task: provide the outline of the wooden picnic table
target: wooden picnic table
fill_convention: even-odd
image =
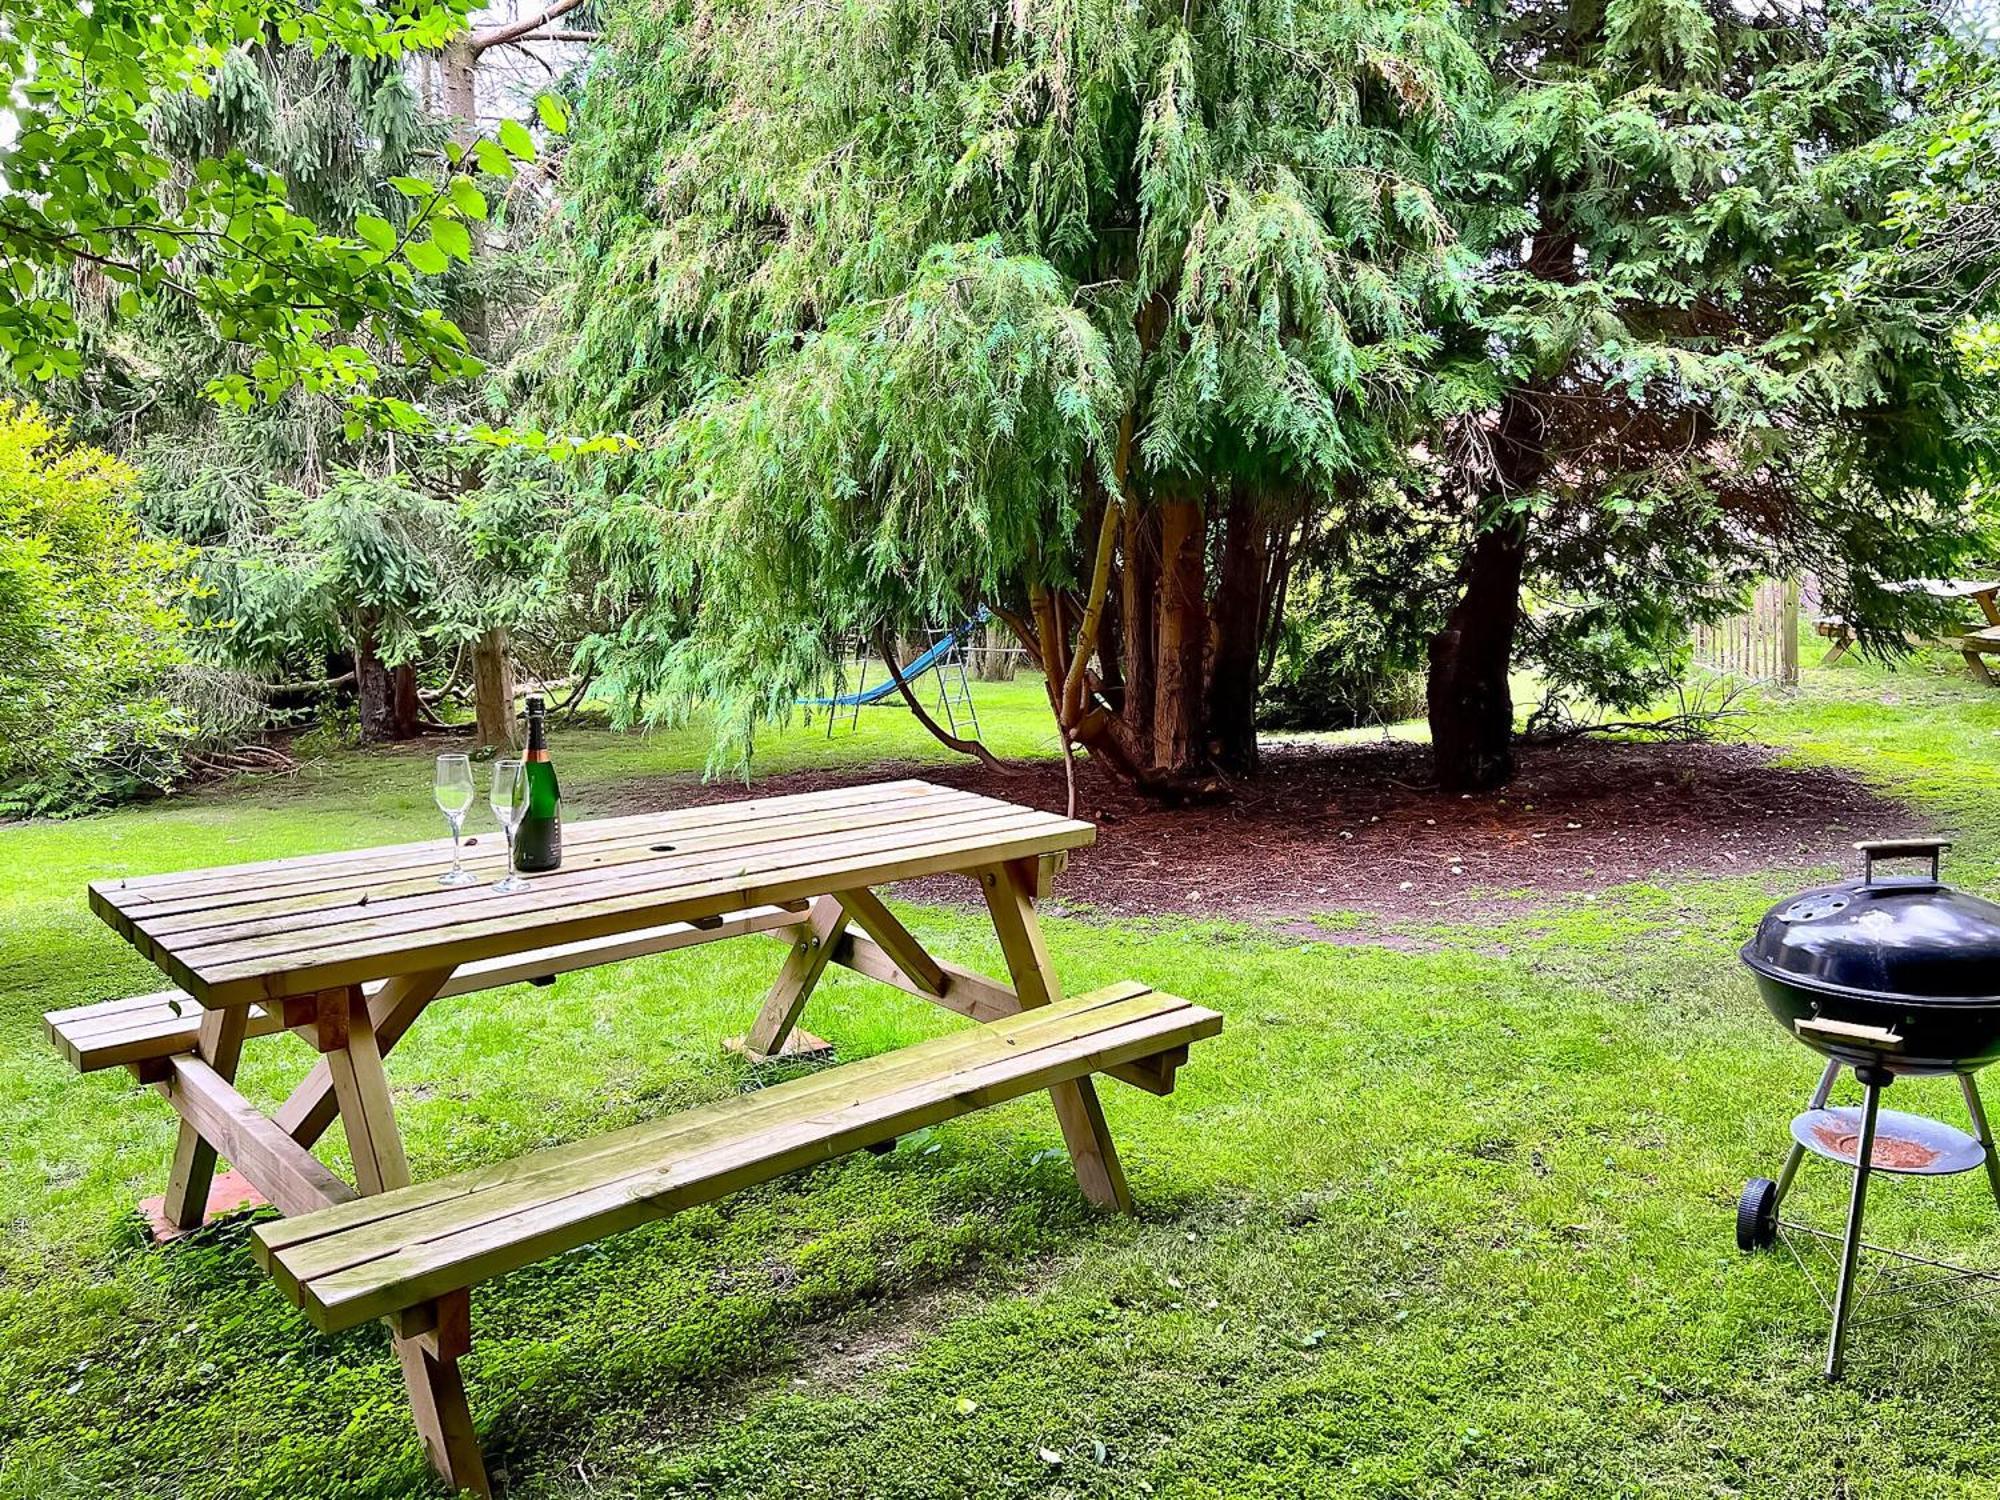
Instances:
[[[514,895],[495,890],[505,854],[500,839],[481,840],[466,862],[487,883],[459,890],[437,884],[451,849],[447,840],[91,883],[91,906],[182,989],[49,1014],[50,1035],[80,1069],[126,1065],[163,1093],[182,1118],[163,1212],[178,1227],[202,1224],[218,1153],[282,1212],[309,1225],[342,1217],[324,1211],[405,1189],[412,1181],[383,1058],[437,998],[762,931],[789,944],[740,1049],[759,1059],[799,1046],[798,1014],[829,963],[839,963],[979,1021],[1004,1021],[1062,998],[1034,908],[1069,851],[1095,839],[1092,824],[958,790],[907,780],[578,823],[565,829],[565,864]],[[1047,1087],[1084,1191],[1096,1203],[1129,1207],[1129,1193],[1088,1074],[1094,1069],[1164,1094],[1191,1036],[1212,1034],[1220,1019],[1163,996],[1184,1011],[1164,1053],[1144,1039],[1107,1050],[1078,1033],[1058,1062],[975,1093],[961,1085],[921,1106],[935,1119],[1008,1096],[1005,1088]],[[463,1320],[463,1292],[420,1302],[403,1286],[369,1288],[382,1307],[406,1310],[392,1327],[427,1450],[446,1477],[479,1490],[485,1485],[455,1359],[468,1344],[446,1326]],[[892,882],[955,872],[977,880],[1012,978],[1010,985],[932,957],[873,891]],[[267,1115],[233,1087],[245,1040],[286,1032],[305,1039],[319,1057],[285,1104]],[[1111,1024],[1166,1026],[1132,998],[1148,988],[1132,984],[1037,1014],[1097,1005]],[[354,1160],[352,1188],[310,1153],[311,1144],[338,1119]],[[907,1101],[881,1116],[876,1136],[918,1116]],[[336,1315],[305,1299],[302,1273],[287,1284],[318,1317]],[[836,1145],[879,1144],[852,1129]],[[526,1251],[474,1269],[522,1263]]]
[[[1899,581],[1883,585],[1888,592],[1920,592],[1943,601],[1972,601],[1980,609],[1984,624],[1969,621],[1963,629],[1940,638],[1934,643],[1959,651],[1971,676],[1989,685],[1999,685],[1983,658],[2000,653],[2000,579],[1935,579],[1925,578]],[[1854,645],[1854,637],[1848,622],[1836,616],[1818,621],[1817,630],[1833,642],[1819,664],[1827,667],[1839,661]],[[1912,636],[1912,646],[1932,643]]]

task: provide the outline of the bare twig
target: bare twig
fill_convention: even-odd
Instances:
[[[979,741],[962,738],[945,730],[924,709],[901,670],[886,632],[878,629],[872,638],[875,649],[884,661],[893,680],[909,709],[928,732],[947,748],[973,757],[990,770],[1003,775],[1017,775],[1017,770],[999,759]]]
[[[557,0],[538,14],[475,34],[467,42],[475,54],[529,35],[581,6],[585,0]]]

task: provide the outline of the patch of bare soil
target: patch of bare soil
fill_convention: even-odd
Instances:
[[[1469,920],[1506,915],[1547,898],[1664,877],[1791,870],[1847,859],[1853,839],[1912,835],[1925,830],[1917,816],[1840,770],[1777,765],[1763,746],[1582,744],[1523,748],[1517,779],[1501,793],[1450,797],[1429,784],[1428,751],[1403,743],[1267,747],[1264,769],[1225,804],[1166,809],[1079,766],[1079,812],[1101,827],[1098,844],[1075,854],[1057,889],[1063,902],[1118,914],[1168,913],[1271,919],[1342,910],[1395,920]],[[858,771],[788,773],[756,784],[696,786],[679,777],[623,786],[605,811],[727,800],[910,775],[1060,812],[1066,803],[1061,764],[1035,765],[1005,776],[969,763],[951,766],[882,765]],[[905,885],[911,899],[961,901],[972,895],[963,879],[942,878]]]

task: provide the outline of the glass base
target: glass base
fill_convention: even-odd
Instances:
[[[480,884],[479,878],[470,871],[458,868],[446,872],[438,877],[438,885],[450,888],[463,888]]]
[[[528,890],[531,884],[518,873],[510,871],[507,876],[494,886],[495,891],[501,893],[514,893]]]

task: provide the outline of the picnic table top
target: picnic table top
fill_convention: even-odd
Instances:
[[[468,843],[466,864],[488,883],[458,890],[437,885],[451,848],[449,839],[143,877],[103,879],[89,885],[92,909],[205,1006],[230,1006],[296,996],[678,921],[701,921],[752,906],[1039,856],[1090,844],[1096,829],[1088,823],[913,779],[576,823],[565,827],[563,868],[530,878],[529,890],[509,895],[494,891],[506,852],[497,832]]]
[[[1922,592],[1941,599],[1975,598],[2000,594],[2000,580],[1922,578],[1884,584],[1885,591],[1894,592]]]

